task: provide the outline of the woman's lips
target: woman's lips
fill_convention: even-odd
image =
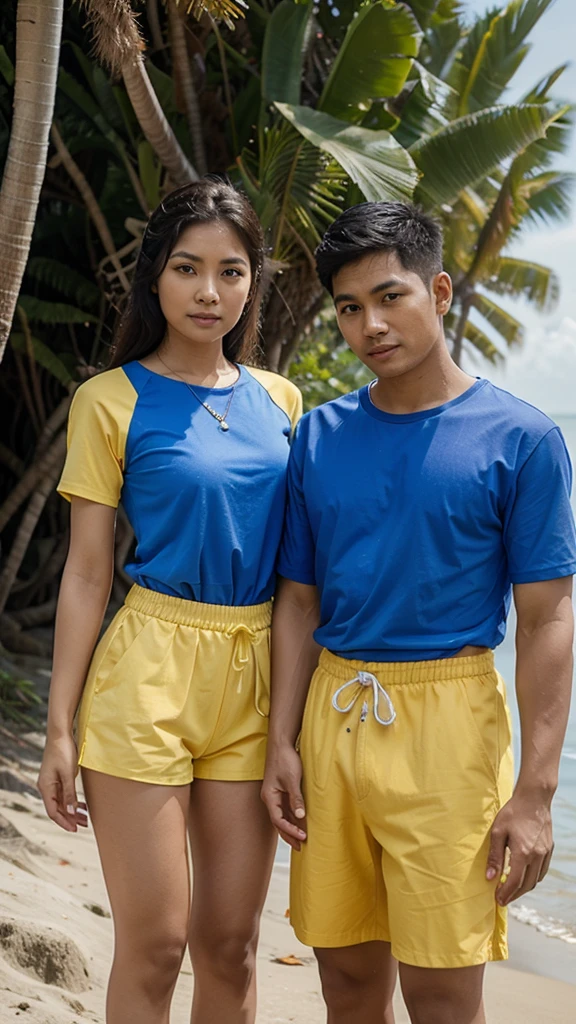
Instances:
[[[213,325],[218,322],[221,318],[217,316],[213,316],[200,314],[188,314],[188,317],[198,324],[208,326]]]

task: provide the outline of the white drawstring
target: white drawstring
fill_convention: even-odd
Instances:
[[[346,713],[350,711],[356,702],[361,692],[360,688],[356,690],[349,703],[343,708],[339,703],[339,697],[347,688],[359,683],[361,687],[371,687],[373,695],[373,711],[376,721],[383,726],[388,726],[392,724],[397,716],[391,699],[385,688],[381,685],[376,676],[369,672],[359,671],[355,678],[346,682],[333,694],[332,705],[339,713]],[[380,695],[384,698],[388,706],[389,716],[386,720],[381,718],[379,714],[379,707]],[[368,702],[364,701],[361,714],[361,721],[365,721],[368,713]]]

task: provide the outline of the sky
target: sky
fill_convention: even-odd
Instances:
[[[522,349],[508,352],[503,369],[495,369],[485,360],[467,360],[465,368],[474,374],[486,377],[522,398],[538,406],[550,415],[576,415],[576,193],[575,189],[572,218],[567,224],[531,229],[507,250],[508,254],[548,265],[555,270],[560,280],[560,302],[552,313],[544,315],[534,311],[524,302],[508,303],[507,307],[526,327],[526,336]],[[576,49],[574,43],[576,36],[576,0],[556,0],[555,4],[545,13],[531,35],[532,48],[503,97],[504,102],[514,102],[550,71],[562,64],[573,61],[553,88],[553,95],[559,100],[576,103]],[[488,8],[499,6],[498,0],[466,0],[465,6],[471,14],[482,13]],[[556,165],[576,170],[576,132],[569,151]]]

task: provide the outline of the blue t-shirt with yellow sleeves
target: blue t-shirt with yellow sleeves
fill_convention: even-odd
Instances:
[[[208,604],[243,606],[265,602],[273,595],[277,552],[282,532],[290,438],[302,409],[299,389],[278,374],[241,365],[227,419],[229,431],[222,431],[217,420],[205,410],[184,382],[165,377],[135,361],[102,373],[81,384],[73,399],[68,426],[68,455],[58,490],[66,499],[76,496],[117,508],[121,500],[136,537],[135,555],[125,571],[142,587],[170,595]],[[223,415],[230,399],[231,388],[213,389],[194,386],[195,395]]]
[[[340,656],[374,662],[427,660],[450,656],[467,645],[495,648],[504,638],[511,585],[548,580],[576,573],[576,537],[570,501],[571,465],[560,430],[545,414],[485,380],[477,380],[465,393],[439,407],[404,415],[389,414],[373,406],[368,387],[319,407],[304,416],[296,432],[290,457],[287,518],[278,571],[295,582],[318,585],[321,599],[321,623],[315,634],[317,642]]]

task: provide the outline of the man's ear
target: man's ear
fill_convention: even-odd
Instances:
[[[451,306],[453,294],[452,283],[450,276],[444,270],[433,278],[432,289],[435,297],[436,311],[438,315],[445,316],[449,311]]]

